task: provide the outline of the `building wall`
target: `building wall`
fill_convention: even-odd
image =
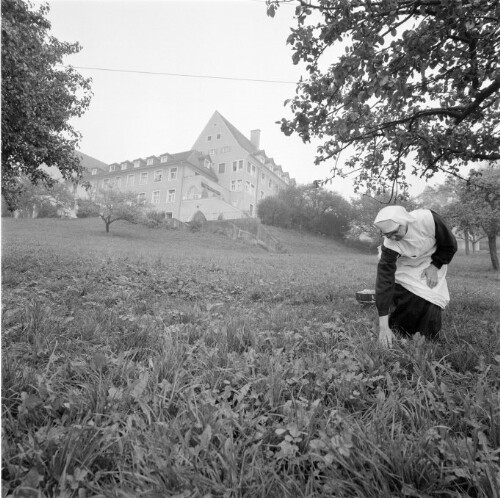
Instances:
[[[279,189],[287,188],[287,183],[274,172],[271,165],[266,165],[242,146],[233,135],[220,115],[215,113],[205,127],[192,148],[210,156],[215,166],[215,171],[219,179],[219,183],[231,192],[230,201],[232,205],[244,211],[249,215],[256,217],[256,206],[259,200],[270,195],[276,195]],[[224,173],[221,172],[220,164],[224,164]],[[232,190],[240,188],[238,181],[241,182],[241,190]],[[236,161],[236,172],[232,167]],[[258,150],[258,144],[255,144],[255,150]],[[233,187],[232,181],[236,182]]]
[[[248,216],[256,217],[256,207],[261,198],[277,194],[279,190],[286,188],[289,181],[288,175],[283,176],[281,168],[259,151],[260,130],[252,130],[251,140],[246,138],[216,111],[203,130],[190,151],[177,154],[165,154],[105,166],[106,171],[95,176],[91,174],[87,179],[97,188],[103,188],[106,183],[140,195],[157,210],[169,213],[173,217],[187,222],[192,215],[192,201],[199,200],[199,204],[205,206],[207,219],[214,219],[212,211],[217,208],[225,219]],[[211,172],[191,166],[189,161],[200,161],[199,153],[210,156],[213,164]],[[172,168],[178,168],[174,177]],[[212,197],[219,200],[208,202]],[[140,179],[148,177],[146,181]],[[133,176],[134,181],[129,180]]]

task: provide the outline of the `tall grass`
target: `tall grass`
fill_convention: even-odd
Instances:
[[[65,231],[57,243],[46,235],[47,224],[4,225],[3,264],[2,364],[3,496],[114,497],[308,497],[455,496],[500,498],[500,371],[498,279],[487,271],[488,257],[458,258],[450,270],[450,290],[454,300],[445,314],[443,330],[437,342],[399,341],[391,351],[380,348],[376,340],[374,309],[360,308],[353,298],[354,291],[374,285],[374,257],[339,252],[338,245],[315,254],[300,252],[305,243],[286,255],[271,254],[201,234],[177,234],[125,228],[112,239],[101,238],[89,220],[74,223],[51,221],[50,229]],[[127,248],[115,246],[120,233],[127,233]]]

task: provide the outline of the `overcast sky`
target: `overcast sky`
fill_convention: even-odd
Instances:
[[[84,135],[79,150],[106,163],[117,162],[170,152],[175,153],[190,149],[215,110],[219,112],[248,137],[252,129],[261,129],[261,147],[299,183],[307,183],[328,177],[331,164],[314,166],[315,144],[305,144],[296,136],[286,137],[275,122],[292,115],[283,102],[295,94],[295,83],[305,72],[302,67],[293,65],[291,47],[285,43],[293,23],[294,8],[290,5],[281,6],[274,18],[267,18],[265,0],[180,0],[135,1],[113,0],[57,0],[49,2],[53,35],[60,40],[70,42],[78,41],[82,47],[81,53],[66,58],[66,63],[82,68],[99,68],[107,70],[79,69],[80,74],[92,78],[93,97],[89,110],[72,124]],[[336,179],[331,187],[348,198],[353,194],[351,181]],[[412,192],[417,194],[424,188],[421,182]]]

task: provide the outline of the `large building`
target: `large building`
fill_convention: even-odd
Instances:
[[[151,204],[155,210],[165,212],[167,216],[184,221],[191,221],[196,213],[201,212],[207,220],[255,217],[257,202],[267,196],[276,194],[292,182],[288,174],[260,149],[260,130],[252,130],[248,139],[216,110],[190,151],[178,153],[164,153],[108,165],[104,168],[96,166],[89,169],[86,179],[91,183],[93,192],[111,186],[136,193],[139,198]]]

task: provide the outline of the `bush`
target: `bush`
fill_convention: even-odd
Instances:
[[[92,200],[88,199],[79,199],[77,202],[78,209],[77,212],[77,218],[99,217],[99,206],[95,204]]]
[[[151,210],[146,212],[143,223],[147,226],[151,228],[158,228],[163,226],[165,221],[165,212]]]

